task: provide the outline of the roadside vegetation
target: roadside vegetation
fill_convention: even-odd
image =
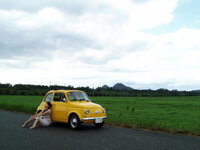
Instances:
[[[100,104],[107,109],[108,118],[106,121],[107,123],[130,127],[142,128],[154,130],[165,131],[179,133],[183,133],[196,135],[200,135],[200,96],[186,96],[184,97],[90,97],[93,102]],[[16,96],[0,95],[0,108],[3,109],[15,111],[19,111],[31,113],[34,113],[37,107],[40,103],[43,97],[41,96]]]
[[[176,90],[160,89],[155,90],[147,89],[141,90],[143,89],[134,89],[126,86],[120,83],[115,84],[113,87],[109,87],[105,85],[101,87],[94,88],[86,87],[75,87],[68,85],[70,86],[49,85],[51,86],[41,85],[19,84],[12,85],[8,83],[9,84],[1,84],[0,82],[0,95],[36,95],[41,96],[47,93],[48,91],[53,90],[59,89],[78,90],[82,90],[86,92],[89,96],[109,96],[114,97],[112,96],[119,97],[157,97],[176,96],[200,96],[200,90],[188,91],[180,91]]]

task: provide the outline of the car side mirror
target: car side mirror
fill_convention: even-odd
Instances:
[[[63,98],[63,102],[66,102],[66,98]]]

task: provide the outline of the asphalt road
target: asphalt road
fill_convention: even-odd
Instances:
[[[102,129],[97,129],[92,125],[84,125],[80,130],[76,131],[70,129],[66,124],[60,123],[55,123],[49,127],[42,127],[32,130],[28,128],[22,128],[21,126],[22,122],[26,120],[30,115],[22,113],[5,111],[1,110],[0,113],[0,149],[3,150],[53,150],[64,150],[62,149],[71,150],[200,150],[200,137],[194,137],[157,132],[150,132],[141,130],[117,127],[113,127],[105,125]]]

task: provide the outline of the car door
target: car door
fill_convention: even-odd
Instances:
[[[52,105],[53,108],[51,109],[53,110],[52,113],[52,120],[60,122],[66,122],[67,115],[67,111],[68,103],[64,93],[60,92],[55,92],[54,95],[52,103],[53,107]]]

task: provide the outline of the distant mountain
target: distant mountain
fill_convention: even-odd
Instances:
[[[109,86],[105,85],[103,85],[102,88],[105,89],[109,89]]]
[[[113,89],[120,90],[132,90],[132,88],[124,85],[125,84],[119,83],[115,84],[113,87]]]

